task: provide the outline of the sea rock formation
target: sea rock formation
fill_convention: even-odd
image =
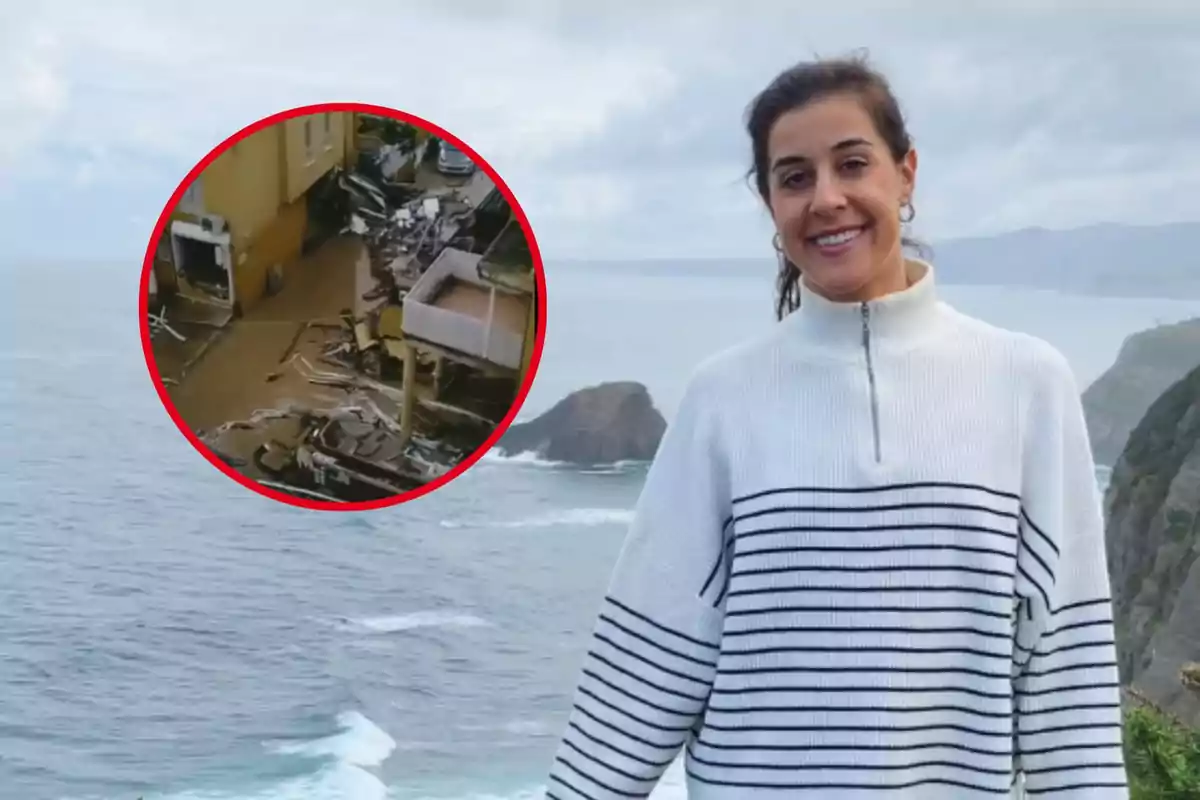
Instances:
[[[573,392],[543,414],[528,422],[511,425],[496,446],[504,456],[532,452],[542,459],[581,466],[607,465],[623,461],[650,461],[654,456],[667,426],[665,419],[655,407],[646,386],[638,382],[623,381],[604,383]]]
[[[1083,402],[1096,459],[1100,464],[1112,466],[1123,450],[1133,428],[1145,414],[1152,402],[1200,362],[1200,318],[1175,324],[1161,326],[1134,334],[1125,341],[1113,366],[1083,392]]]
[[[1200,697],[1180,679],[1185,667],[1200,661],[1200,417],[1200,366],[1196,366],[1155,401],[1135,429],[1113,469],[1111,482],[1105,496],[1107,550],[1112,581],[1122,683],[1130,685],[1190,726],[1200,726]],[[1200,361],[1200,352],[1193,354],[1193,363]]]

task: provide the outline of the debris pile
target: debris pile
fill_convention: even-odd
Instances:
[[[320,370],[301,355],[294,355],[283,368],[296,371],[310,385],[342,390],[344,396],[323,408],[293,402],[255,412],[248,420],[228,422],[200,436],[203,442],[231,466],[278,489],[303,496],[320,496],[345,501],[379,500],[418,487],[445,474],[485,440],[495,427],[495,421],[434,400],[416,399],[414,433],[406,437],[398,421],[404,397],[401,389],[353,372]]]
[[[251,456],[254,468],[260,478],[285,491],[301,494],[316,493],[342,501],[361,501],[385,498],[422,485],[446,473],[464,454],[422,438],[410,437],[407,441],[400,435],[396,423],[368,399],[361,403],[351,401],[327,411],[299,410],[293,412],[300,434],[292,441],[270,439],[258,445]]]
[[[356,169],[335,167],[319,180],[308,199],[313,221],[329,235],[352,233],[362,244],[353,268],[357,308],[326,312],[328,316],[301,321],[283,353],[244,387],[251,398],[238,405],[242,409],[265,405],[246,419],[222,424],[197,434],[220,459],[261,484],[296,496],[343,502],[382,499],[411,490],[445,474],[484,443],[511,406],[515,391],[514,378],[482,375],[478,369],[409,345],[402,329],[404,297],[446,246],[475,251],[475,242],[489,243],[503,228],[476,211],[495,188],[483,172],[477,172],[465,183],[415,180],[427,145],[397,140],[362,155]],[[165,308],[150,315],[150,333],[166,347],[184,335],[167,323]]]
[[[445,186],[421,191],[415,184],[401,184],[384,178],[373,180],[358,172],[337,169],[326,177],[339,190],[341,197],[334,200],[327,191],[321,195],[334,206],[322,213],[343,214],[341,231],[353,233],[361,237],[367,248],[371,274],[377,285],[363,297],[367,300],[386,299],[397,303],[447,245],[466,250],[475,250],[475,237],[470,233],[476,216],[472,194],[478,193],[477,181],[491,187],[485,174],[464,186]]]

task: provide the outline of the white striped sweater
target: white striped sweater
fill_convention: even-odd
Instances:
[[[650,469],[584,661],[574,703],[545,788],[548,800],[646,798],[677,755],[684,757],[690,799],[764,798],[930,800],[1008,797],[1019,773],[1031,798],[1127,800],[1118,683],[1100,500],[1076,382],[1062,354],[1037,338],[992,327],[941,302],[931,265],[913,260],[914,283],[908,289],[865,304],[833,303],[803,288],[802,306],[764,337],[711,358],[695,372]]]

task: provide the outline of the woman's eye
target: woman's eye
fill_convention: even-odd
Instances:
[[[852,172],[856,172],[866,168],[867,167],[867,163],[866,159],[858,158],[852,158],[854,159],[849,159],[842,164],[843,169]]]
[[[783,187],[793,189],[801,187],[806,182],[806,173],[802,172],[794,172],[785,175],[781,178],[780,183]]]

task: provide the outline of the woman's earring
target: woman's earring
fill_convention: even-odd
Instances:
[[[772,240],[772,244],[777,253],[783,254],[783,252],[780,234],[777,231],[773,236]]]
[[[901,205],[899,213],[899,217],[901,222],[906,224],[912,221],[915,217],[915,210],[910,199],[905,199]]]

